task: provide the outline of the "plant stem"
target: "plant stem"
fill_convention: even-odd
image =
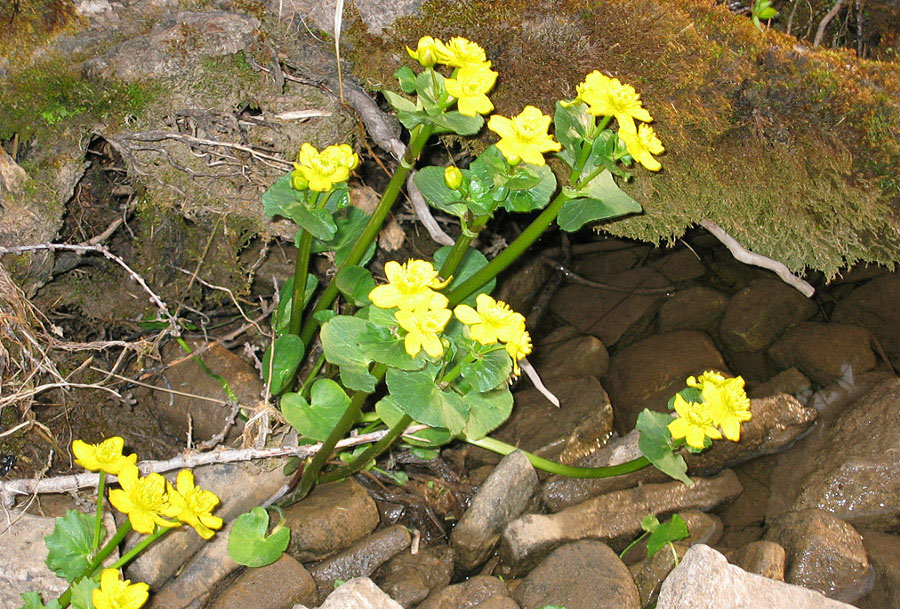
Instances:
[[[126,519],[113,536],[94,557],[88,564],[81,577],[76,577],[58,600],[61,608],[67,607],[71,603],[72,586],[85,577],[90,577],[97,568],[121,542],[124,538],[131,530],[131,521]]]
[[[439,272],[440,277],[447,279],[455,273],[465,256],[471,243],[484,227],[490,219],[490,214],[475,217],[471,224],[473,225],[467,228],[465,224],[463,226],[463,231],[455,242],[447,258],[441,268]]]
[[[628,551],[649,535],[650,535],[650,531],[646,531],[630,543],[623,551],[619,553],[619,558],[622,559]]]
[[[99,546],[101,532],[102,528],[103,504],[106,482],[106,472],[100,469],[99,476],[97,499],[96,521],[92,545],[92,550],[96,550]]]
[[[395,201],[418,157],[434,130],[434,126],[421,124],[412,129],[408,148],[382,196],[380,201],[356,243],[347,256],[344,266],[349,266],[357,264],[379,232],[384,221]],[[328,309],[338,295],[338,289],[334,278],[332,278],[299,334],[305,345],[309,344],[318,325],[313,316],[316,312]]]
[[[150,545],[165,534],[172,529],[157,525],[157,526],[153,533],[142,540],[117,561],[113,564],[111,568],[117,569],[122,567],[127,564]]]
[[[376,443],[370,446],[352,462],[333,471],[331,471],[321,476],[319,481],[323,483],[345,478],[358,472],[369,462],[381,455],[397,439],[412,422],[412,418],[405,414],[395,425],[391,427],[389,433]]]
[[[306,281],[313,237],[307,230],[302,229],[296,259],[289,326],[288,330],[290,334],[300,335],[301,330],[303,307],[305,297]],[[304,339],[304,345],[309,343]]]
[[[560,464],[537,456],[526,451],[522,451],[535,468],[555,474],[576,478],[602,478],[618,476],[636,471],[650,464],[649,460],[643,456],[633,460],[613,466],[587,468]],[[488,437],[477,440],[464,439],[465,441],[475,446],[487,449],[502,455],[506,455],[521,449],[501,441]]]

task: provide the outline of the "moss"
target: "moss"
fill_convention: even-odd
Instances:
[[[69,30],[81,23],[72,0],[4,0],[0,5],[0,23],[4,24],[0,32],[0,56],[8,57],[12,62],[27,56],[34,48],[61,32]]]

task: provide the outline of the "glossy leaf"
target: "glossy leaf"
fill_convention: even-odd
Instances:
[[[465,395],[465,400],[469,407],[469,416],[464,429],[465,437],[474,440],[480,439],[504,423],[512,412],[514,400],[509,388],[505,384],[491,391],[482,393],[473,391]]]
[[[337,229],[332,238],[314,242],[312,248],[312,253],[319,253],[333,250],[335,257],[335,263],[339,268],[343,266],[347,256],[355,245],[365,228],[370,216],[355,206],[350,206],[335,215]],[[363,266],[368,263],[373,255],[376,247],[373,240],[357,265]]]
[[[349,266],[340,269],[335,278],[335,282],[338,289],[354,306],[361,307],[366,306],[371,304],[368,295],[375,286],[375,281],[371,273],[366,269],[360,266]]]
[[[564,203],[557,217],[557,222],[562,230],[569,232],[577,230],[589,222],[614,218],[627,214],[640,212],[642,208],[639,204],[616,185],[611,173],[604,169],[599,175],[594,178],[591,182],[578,192],[580,196]]]
[[[556,139],[565,147],[574,150],[588,137],[594,126],[594,118],[587,110],[587,104],[580,103],[566,107],[557,102],[555,110],[553,126]]]
[[[638,416],[636,427],[641,433],[638,444],[643,455],[658,469],[673,478],[681,481],[688,486],[692,486],[693,482],[686,474],[687,466],[682,456],[675,454],[671,444],[671,435],[667,426],[672,419],[670,414],[657,412],[644,409]]]
[[[289,172],[280,178],[263,194],[262,199],[265,214],[269,217],[282,216],[290,219],[318,239],[326,240],[332,238],[337,229],[330,212],[324,209],[309,209],[306,203],[304,194],[292,188],[291,183],[291,176]]]
[[[262,374],[264,382],[269,383],[269,374],[271,369],[271,378],[270,391],[272,395],[279,395],[288,389],[305,354],[305,347],[303,342],[298,336],[291,334],[284,334],[274,340],[274,358],[272,348],[266,350],[262,364]]]
[[[424,449],[440,447],[452,441],[453,437],[446,428],[428,428],[415,432],[414,437],[403,437],[403,442],[411,446]],[[389,394],[377,402],[375,406],[376,413],[387,426],[392,427],[398,424],[405,413]]]
[[[431,206],[447,213],[465,219],[467,207],[465,202],[457,191],[452,190],[446,186],[443,167],[427,166],[416,172],[413,179],[422,194]]]
[[[688,402],[702,403],[703,401],[702,393],[700,389],[693,387],[686,387],[674,395],[668,400],[667,404],[668,410],[674,410],[675,396],[680,395]]]
[[[477,353],[474,361],[464,361],[461,365],[461,375],[471,386],[475,391],[485,392],[506,384],[512,371],[512,360],[503,348],[482,353]]]
[[[420,370],[425,364],[425,351],[420,351],[416,357],[411,357],[406,351],[403,338],[399,337],[387,327],[379,325],[370,325],[366,331],[359,336],[359,346],[371,360],[402,370]]]
[[[385,98],[392,107],[398,114],[402,112],[407,113],[415,113],[417,110],[416,104],[408,99],[390,91],[382,91]]]
[[[387,370],[386,381],[390,394],[398,406],[415,421],[434,427],[446,427],[454,436],[462,431],[466,423],[469,408],[463,397],[451,391],[442,391],[435,382],[437,367],[429,366],[420,371],[402,371],[391,368]]]
[[[47,604],[43,603],[40,592],[35,591],[31,591],[26,593],[20,594],[21,598],[24,603],[19,609],[60,609],[61,605],[57,599],[53,599]]]
[[[70,582],[83,574],[89,563],[89,558],[93,550],[93,536],[96,523],[96,517],[73,510],[67,510],[65,517],[56,517],[54,532],[44,538],[48,550],[48,554],[45,562],[52,572]],[[105,537],[105,528],[102,535]]]
[[[376,380],[367,370],[368,364],[372,361],[359,346],[360,336],[366,332],[368,327],[366,320],[356,317],[340,315],[331,319],[321,326],[320,336],[326,360],[340,367],[341,380],[347,389],[363,391],[374,391]]]
[[[228,555],[239,564],[251,567],[261,567],[275,562],[287,548],[290,540],[290,530],[281,523],[275,526],[271,534],[267,534],[269,525],[269,514],[262,507],[254,507],[249,512],[242,514],[236,519],[228,536]]]
[[[394,77],[398,80],[402,90],[407,94],[411,94],[415,92],[416,84],[416,75],[409,66],[403,66],[394,73]]]
[[[663,548],[666,544],[689,537],[689,530],[684,520],[677,514],[673,514],[670,520],[662,524],[653,516],[654,523],[650,522],[647,529],[643,520],[641,525],[644,530],[649,532],[650,534],[647,540],[647,558],[652,557],[659,549]]]
[[[325,441],[340,419],[350,402],[350,398],[337,383],[329,379],[319,379],[313,384],[310,394],[310,403],[298,393],[289,393],[284,395],[280,402],[281,411],[288,423],[304,436],[319,441]]]
[[[93,590],[99,588],[99,582],[86,577],[73,584],[72,588],[71,605],[72,609],[94,609],[93,598]]]

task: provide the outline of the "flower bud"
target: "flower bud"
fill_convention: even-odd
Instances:
[[[298,191],[304,191],[308,189],[309,183],[307,179],[299,169],[295,169],[291,174],[291,184],[294,189]]]
[[[464,177],[461,171],[456,166],[449,166],[445,168],[444,175],[445,185],[452,190],[458,190],[463,181]]]

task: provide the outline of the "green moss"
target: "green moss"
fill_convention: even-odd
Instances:
[[[73,0],[4,0],[0,5],[0,23],[4,24],[0,30],[0,56],[5,56],[14,61],[26,57],[33,49],[58,33],[70,29],[81,21],[77,14]]]

